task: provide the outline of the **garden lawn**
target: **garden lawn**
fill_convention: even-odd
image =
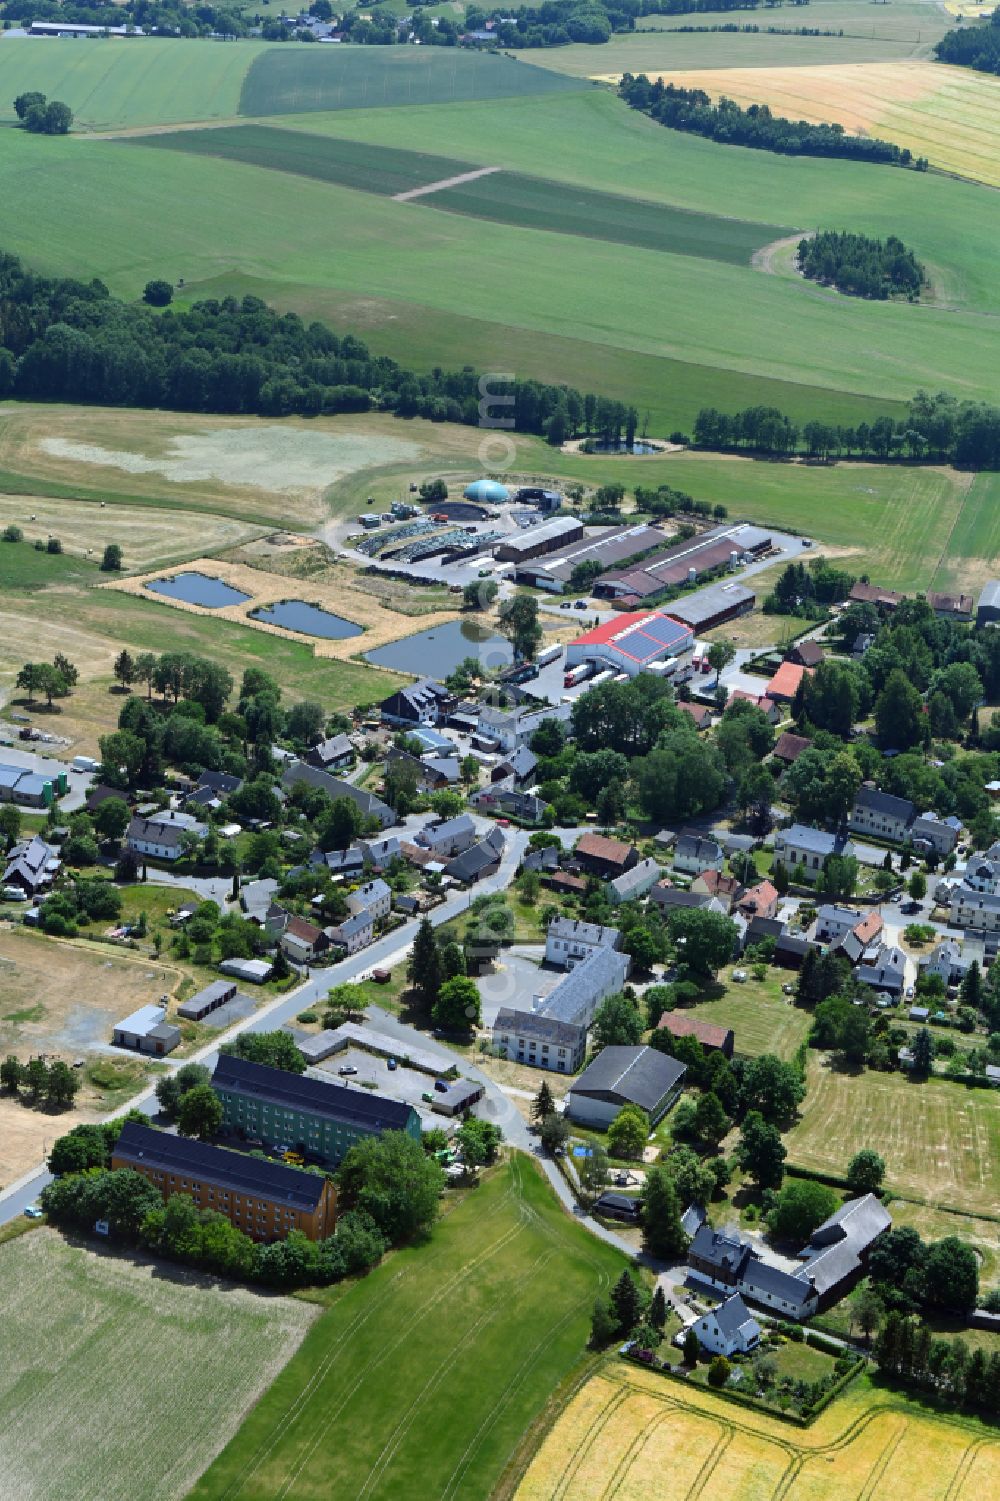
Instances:
[[[4,1332],[4,1357],[0,1367],[0,1431],[4,1432],[2,1494],[27,1501],[178,1501],[288,1359],[314,1317],[305,1303],[217,1283],[184,1269],[158,1266],[150,1260],[116,1255],[110,1246],[91,1249],[69,1243],[52,1230],[38,1229],[0,1248],[0,1311]]]
[[[344,1496],[401,1501],[485,1501],[553,1390],[583,1357],[594,1295],[615,1280],[625,1262],[582,1229],[559,1207],[536,1166],[519,1153],[441,1221],[430,1243],[395,1255],[363,1281],[348,1286],[311,1329],[302,1347],[193,1491],[191,1501],[236,1501],[327,1498],[332,1484]]]
[[[690,1014],[698,1019],[735,1030],[735,1052],[750,1056],[771,1053],[790,1061],[810,1030],[810,1015],[792,1004],[793,998],[782,995],[781,984],[787,982],[788,971],[769,969],[763,981],[755,981],[748,966],[741,966],[749,976],[744,983],[732,983],[730,969],[721,973],[719,979],[726,992],[718,998],[702,1002],[690,1009]]]
[[[866,1071],[856,1076],[835,1071],[823,1055],[810,1054],[806,1092],[799,1123],[785,1136],[790,1164],[841,1175],[856,1150],[874,1145],[886,1161],[886,1185],[934,1206],[958,1208],[973,1213],[1000,1214],[1000,1096],[988,1089],[970,1089],[941,1079],[912,1083],[906,1075]]]

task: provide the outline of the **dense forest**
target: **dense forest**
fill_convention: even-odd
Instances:
[[[353,335],[338,336],[319,322],[306,323],[294,314],[279,314],[255,297],[203,301],[186,310],[165,309],[162,313],[112,297],[102,282],[40,277],[25,269],[16,257],[0,253],[0,396],[271,416],[388,410],[401,415],[478,425],[487,417],[560,444],[571,433],[587,427],[613,442],[620,438],[628,419],[628,407],[565,387],[520,380],[490,383],[488,399],[481,395],[479,372],[471,368],[413,373],[384,356],[375,356]]]
[[[625,72],[619,85],[619,95],[631,106],[670,128],[697,134],[724,144],[733,144],[785,154],[840,158],[926,169],[926,158],[914,158],[910,150],[880,139],[847,134],[841,124],[812,124],[773,115],[767,106],[754,104],[745,109],[724,97],[714,106],[709,95],[698,89],[685,89]]]
[[[944,392],[932,396],[920,391],[909,404],[906,417],[899,422],[882,415],[854,427],[836,426],[814,419],[800,429],[779,409],[759,406],[728,414],[706,407],[699,412],[694,427],[695,446],[718,450],[747,450],[782,456],[800,452],[815,458],[856,457],[883,460],[903,457],[916,460],[951,461],[963,468],[1000,470],[1000,408],[970,401],[961,402]]]
[[[986,23],[981,25],[971,23],[947,33],[936,45],[935,51],[938,59],[946,63],[963,66],[994,75],[1000,74],[1000,5]]]
[[[912,252],[894,235],[884,241],[853,232],[821,231],[811,238],[803,238],[798,245],[796,260],[802,275],[849,294],[880,300],[895,296],[904,296],[915,301],[926,281],[925,271]]]

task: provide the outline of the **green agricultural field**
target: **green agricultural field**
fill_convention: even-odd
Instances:
[[[397,1254],[363,1281],[350,1285],[314,1325],[302,1347],[193,1491],[191,1501],[277,1501],[281,1496],[303,1501],[329,1496],[333,1475],[338,1494],[396,1501],[485,1501],[551,1393],[583,1357],[594,1295],[618,1276],[623,1258],[583,1230],[559,1207],[536,1166],[519,1154],[441,1222],[430,1244]]]
[[[215,1284],[183,1269],[157,1268],[152,1262],[69,1244],[53,1231],[37,1229],[0,1248],[0,1310],[4,1331],[4,1357],[0,1370],[0,1430],[5,1434],[2,1494],[23,1501],[170,1501],[183,1496],[298,1346],[314,1314],[303,1302]]]
[[[757,25],[764,34],[769,27],[793,30],[799,26],[824,30],[842,30],[851,37],[908,42],[926,48],[954,23],[943,8],[933,0],[837,0],[810,0],[807,10],[796,3],[770,5],[754,14],[724,16],[690,14],[671,16],[653,14],[637,19],[637,30],[669,31],[691,26],[707,26],[724,24]],[[774,39],[776,54],[773,65],[780,65],[781,59],[777,50],[785,40],[779,36]],[[715,33],[715,45],[732,39],[730,33]]]
[[[851,425],[883,415],[902,418],[904,403],[717,369],[680,358],[650,355],[577,338],[497,323],[458,312],[435,311],[432,317],[419,303],[298,283],[266,281],[236,273],[220,275],[187,287],[188,298],[254,295],[309,320],[316,318],[337,329],[356,333],[375,351],[420,371],[471,363],[481,369],[507,369],[521,377],[553,382],[570,381],[579,389],[630,402],[649,420],[649,432],[665,435],[678,427],[689,432],[699,409],[711,404],[734,410],[760,403],[776,406],[801,424],[822,411],[826,420]]]
[[[246,124],[207,130],[189,130],[130,138],[130,143],[215,157],[389,196],[416,188],[474,169],[470,163],[426,154],[260,125]]]
[[[613,36],[606,45],[578,44],[544,50],[545,66],[576,79],[618,77],[625,71],[650,74],[707,67],[797,66],[888,61],[914,56],[919,44],[898,38],[862,36],[810,37],[787,35],[712,33],[682,33],[674,27],[660,32],[649,29]],[[794,26],[798,24],[821,27],[827,24],[813,16],[811,5],[808,11],[787,12],[772,20],[771,13],[730,12],[687,16],[688,25],[722,23]],[[511,54],[523,60],[539,58],[535,50],[523,50]],[[646,18],[647,29],[656,24],[653,18]]]
[[[571,187],[540,177],[500,172],[445,189],[425,200],[429,206],[509,224],[560,233],[615,241],[633,246],[747,266],[756,251],[788,231],[777,226],[699,213],[612,194]]]
[[[239,114],[253,117],[382,106],[407,107],[418,105],[517,98],[561,92],[580,85],[535,65],[517,66],[507,58],[490,53],[438,48],[329,47],[284,45],[262,51],[247,72],[239,103]]]
[[[946,553],[928,586],[941,590],[961,588],[962,592],[975,594],[986,579],[995,575],[1000,549],[1000,476],[993,474],[977,474],[973,480],[949,538]]]
[[[733,984],[730,970],[719,976],[726,992],[718,998],[702,1002],[690,1009],[690,1014],[699,1020],[734,1029],[736,1052],[748,1056],[771,1053],[790,1061],[810,1030],[810,1017],[792,1004],[792,998],[783,995],[781,989],[784,972],[769,969],[765,981],[756,981],[749,974],[745,983]]]
[[[242,41],[225,44],[208,40],[185,40],[181,47],[173,40],[143,38],[128,42],[100,41],[79,45],[7,37],[0,44],[0,122],[14,122],[13,98],[24,90],[38,90],[67,103],[74,112],[76,129],[102,130],[194,120],[210,120],[237,116],[243,80],[254,59],[270,50],[266,44]]]
[[[617,242],[648,249],[748,265],[754,252],[787,232],[787,227],[699,213],[612,194],[584,190],[547,179],[500,171],[422,197],[424,206],[512,225]],[[393,195],[469,172],[469,162],[331,137],[255,125],[199,131],[186,130],[130,139],[132,144],[185,151],[296,174],[376,194]]]
[[[996,194],[949,178],[860,163],[784,157],[767,152],[724,146],[665,128],[621,104],[608,89],[483,106],[424,108],[411,116],[407,147],[577,184],[707,212],[773,224],[838,225],[877,235],[897,234],[929,264],[946,302],[987,312],[1000,312],[1000,289],[991,273],[994,248],[1000,233],[1000,203]],[[285,122],[311,131],[392,145],[399,143],[394,111],[370,110]]]
[[[982,397],[995,395],[1000,337],[992,322],[971,311],[836,299],[814,288],[744,268],[572,236],[540,235],[530,230],[494,223],[485,235],[481,224],[412,201],[405,204],[259,168],[137,146],[127,151],[106,142],[26,137],[12,131],[0,137],[0,187],[8,213],[6,244],[41,269],[101,276],[115,289],[135,296],[149,276],[165,274],[197,283],[236,269],[272,284],[330,286],[365,297],[395,297],[406,287],[432,324],[439,313],[467,313],[470,268],[474,268],[476,314],[490,322],[573,338],[773,379],[903,400],[919,384]],[[868,167],[869,179],[907,175]],[[958,196],[980,191],[949,183]]]
[[[859,1148],[875,1144],[887,1163],[887,1184],[932,1205],[993,1214],[1000,1214],[1000,1098],[989,1089],[971,1090],[945,1080],[912,1081],[903,1074],[868,1071],[856,1076],[837,1072],[822,1057],[810,1056],[807,1091],[799,1122],[787,1136],[788,1160],[795,1165],[839,1174]]]

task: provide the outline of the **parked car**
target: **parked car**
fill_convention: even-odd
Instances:
[[[449,1087],[448,1082],[442,1079],[436,1079],[434,1086],[435,1090],[439,1092],[447,1092]]]
[[[397,1068],[397,1062],[395,1058],[391,1057],[387,1061],[387,1067],[389,1071],[395,1071]]]
[[[25,1217],[32,1220],[36,1220],[42,1218],[43,1212],[37,1204],[33,1204],[26,1207],[24,1211]]]
[[[781,986],[782,993],[788,996],[795,994],[795,987],[793,984],[786,982]]]
[[[433,1094],[426,1091],[422,1093],[421,1098],[424,1103],[433,1104],[434,1100]]]
[[[28,896],[20,887],[13,885],[7,885],[2,888],[2,896],[4,900],[17,902],[28,900]]]
[[[560,609],[567,610],[572,608],[572,602],[567,600],[560,603]]]
[[[587,602],[584,600],[577,600],[574,604],[574,608],[578,610],[584,610],[588,608]]]
[[[738,969],[733,971],[731,979],[737,983],[742,983],[746,981],[747,977],[746,970]]]
[[[358,1071],[356,1067],[350,1064],[341,1066],[338,1070],[339,1075],[346,1076],[356,1075]]]

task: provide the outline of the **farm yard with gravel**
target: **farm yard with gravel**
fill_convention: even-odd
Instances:
[[[809,1062],[807,1094],[801,1108],[801,1119],[787,1137],[789,1163],[806,1168],[842,1175],[853,1153],[874,1143],[886,1161],[886,1183],[933,1205],[1000,1215],[1000,1097],[992,1090],[967,1090],[945,1080],[912,1081],[901,1073],[882,1074],[869,1069],[861,1077],[837,1071],[812,1055]]]
[[[69,1243],[50,1229],[39,1229],[0,1247],[0,1310],[5,1348],[0,1368],[0,1498],[11,1501],[179,1501],[299,1345],[316,1313],[307,1303],[218,1283],[141,1256],[122,1256]]]
[[[727,1501],[776,1501],[785,1497],[822,1501],[898,1501],[908,1495],[926,1501],[977,1501],[1000,1488],[1000,1445],[993,1430],[973,1421],[939,1417],[857,1382],[804,1432],[762,1413],[738,1407],[683,1382],[622,1364],[608,1364],[578,1392],[551,1429],[516,1492],[516,1501],[640,1501],[651,1494],[651,1476],[669,1477],[669,1491],[662,1480],[657,1494],[675,1496],[715,1495]]]

